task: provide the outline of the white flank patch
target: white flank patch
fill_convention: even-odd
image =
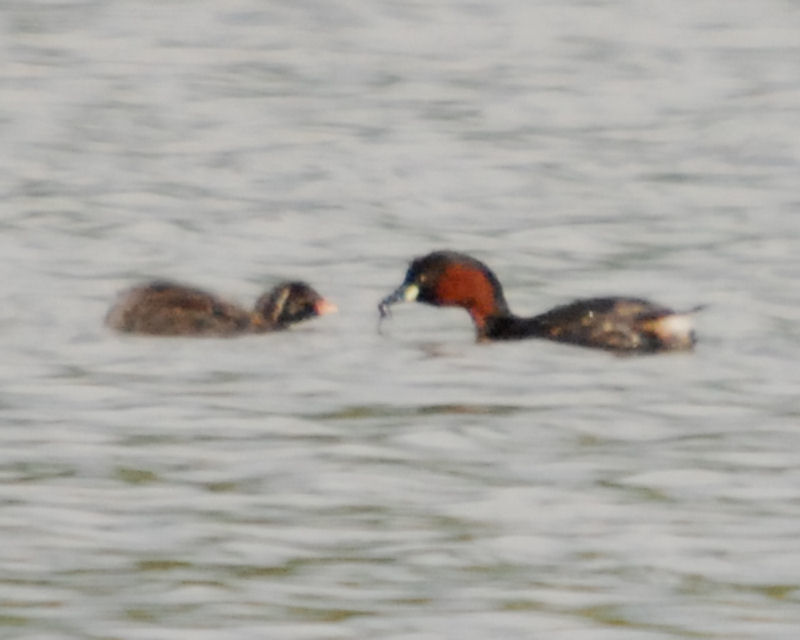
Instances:
[[[693,318],[688,314],[674,314],[661,318],[658,323],[659,332],[674,336],[687,336],[693,331],[694,327]]]

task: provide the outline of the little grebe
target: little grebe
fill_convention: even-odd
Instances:
[[[155,281],[126,290],[108,313],[105,324],[119,331],[154,335],[227,336],[249,333],[260,333],[284,329],[297,322],[336,311],[336,306],[322,298],[313,288],[302,282],[284,282],[259,298],[253,311],[243,309],[202,290],[166,281]]]
[[[670,309],[638,298],[612,297],[581,299],[530,318],[519,317],[511,313],[498,280],[492,271],[481,262],[465,254],[452,251],[437,251],[413,260],[400,287],[380,302],[379,309],[382,318],[386,316],[390,305],[403,301],[416,301],[438,306],[458,306],[467,310],[473,320],[479,340],[507,340],[533,337],[621,352],[654,352],[692,349],[695,340],[690,313],[677,313]]]

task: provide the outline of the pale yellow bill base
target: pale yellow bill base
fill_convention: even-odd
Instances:
[[[398,302],[408,302],[415,301],[419,294],[419,286],[413,283],[409,284],[404,283],[390,295],[385,298],[379,303],[378,307],[381,319],[389,315],[389,306]]]

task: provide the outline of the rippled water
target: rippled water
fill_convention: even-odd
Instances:
[[[800,624],[800,402],[798,396],[800,237],[800,4],[791,1],[607,2],[171,2],[18,0],[1,5],[0,242],[5,273],[0,282],[0,535],[0,633],[3,637],[128,639],[333,638],[795,639]],[[640,294],[681,309],[705,302],[695,354],[630,359],[549,343],[476,344],[465,313],[407,304],[377,331],[376,302],[401,282],[409,258],[442,246],[472,252],[496,269],[514,310],[529,314],[585,294]],[[188,281],[247,304],[282,277],[305,278],[339,305],[340,312],[281,334],[229,340],[148,339],[112,335],[101,324],[118,290],[156,274]]]

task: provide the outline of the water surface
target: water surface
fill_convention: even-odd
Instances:
[[[13,638],[182,639],[540,638],[638,640],[795,638],[800,621],[799,309],[800,7],[796,2],[504,2],[166,2],[25,0],[0,8],[2,55],[0,249],[5,267],[0,284],[0,478],[0,626]],[[630,359],[543,342],[476,345],[466,313],[413,305],[397,308],[378,334],[376,303],[402,280],[409,258],[443,246],[470,252],[492,265],[514,310],[531,314],[581,295],[643,295],[679,309],[708,304],[699,318],[696,353]],[[111,334],[101,321],[118,290],[155,275],[193,282],[246,304],[284,277],[307,279],[341,310],[282,334],[227,340],[148,339]]]

